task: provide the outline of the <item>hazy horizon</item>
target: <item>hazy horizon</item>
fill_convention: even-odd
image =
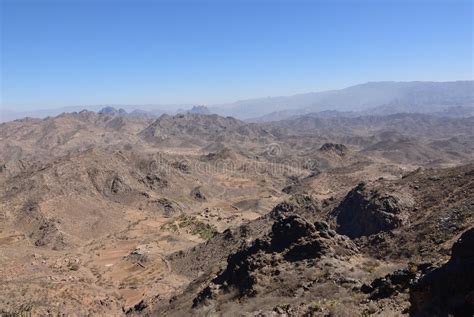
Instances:
[[[59,105],[55,107],[48,107],[25,110],[10,109],[2,106],[2,112],[20,113],[31,113],[44,111],[67,110],[75,111],[80,108],[86,110],[97,111],[105,107],[123,108],[128,112],[135,110],[142,110],[149,111],[153,110],[174,111],[178,111],[187,110],[195,106],[204,106],[210,108],[223,108],[231,106],[236,103],[254,100],[262,100],[268,98],[284,98],[316,93],[322,93],[341,90],[361,85],[372,83],[414,83],[418,82],[429,83],[444,83],[467,82],[472,82],[474,79],[458,79],[460,80],[444,81],[421,81],[417,80],[405,81],[370,81],[362,83],[358,83],[348,86],[325,90],[316,90],[285,95],[263,96],[255,96],[247,98],[242,98],[237,100],[233,100],[221,103],[208,104],[196,102],[179,104],[162,104],[158,103],[140,104],[136,103],[122,104],[109,103],[95,104],[82,104]]]

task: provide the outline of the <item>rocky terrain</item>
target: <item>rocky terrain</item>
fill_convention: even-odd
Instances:
[[[259,316],[449,316],[472,316],[474,312],[473,260],[474,192],[474,118],[424,114],[365,115],[349,116],[311,114],[275,122],[252,123],[208,113],[207,109],[195,107],[192,111],[155,118],[145,115],[131,115],[120,109],[107,108],[98,112],[82,111],[41,119],[27,118],[0,124],[0,315],[30,314],[34,315]]]

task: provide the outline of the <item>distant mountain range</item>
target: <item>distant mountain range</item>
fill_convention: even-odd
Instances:
[[[277,121],[309,113],[322,112],[326,115],[340,115],[340,111],[346,114],[379,114],[384,115],[398,113],[436,113],[453,116],[471,116],[474,111],[474,81],[432,82],[370,82],[341,89],[321,92],[315,92],[290,96],[272,97],[244,100],[232,103],[208,106],[178,105],[156,105],[82,106],[24,112],[15,112],[4,110],[0,113],[0,121],[8,121],[28,116],[33,117],[42,117],[58,115],[63,112],[79,111],[83,109],[94,111],[108,111],[112,114],[117,114],[121,110],[134,116],[156,117],[164,113],[172,114],[181,113],[217,114],[225,116],[232,116],[240,119],[254,121]]]
[[[457,81],[453,82],[371,82],[342,89],[315,93],[300,94],[292,96],[263,98],[239,101],[229,105],[223,105],[219,107],[210,107],[211,111],[224,115],[236,116],[242,119],[256,118],[264,116],[272,120],[276,118],[280,120],[292,116],[321,111],[332,110],[343,112],[368,112],[372,114],[388,114],[409,112],[426,113],[440,112],[453,107],[474,107],[474,81]]]

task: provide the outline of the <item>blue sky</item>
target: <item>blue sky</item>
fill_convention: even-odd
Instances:
[[[441,81],[473,78],[473,9],[471,1],[357,1],[150,1],[74,0],[50,1],[1,0],[1,50],[2,108],[13,110],[26,110],[76,105],[117,104],[162,104],[177,103],[214,104],[249,98],[292,94],[338,88],[368,81],[391,80],[428,80]]]

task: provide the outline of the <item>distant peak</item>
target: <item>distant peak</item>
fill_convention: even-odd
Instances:
[[[193,106],[189,111],[188,109],[187,113],[196,114],[210,115],[211,113],[209,109],[206,106],[200,105],[196,106]]]
[[[121,109],[117,109],[113,107],[109,106],[103,108],[99,111],[97,112],[100,114],[117,115],[126,115],[127,113],[124,109],[120,108]]]

